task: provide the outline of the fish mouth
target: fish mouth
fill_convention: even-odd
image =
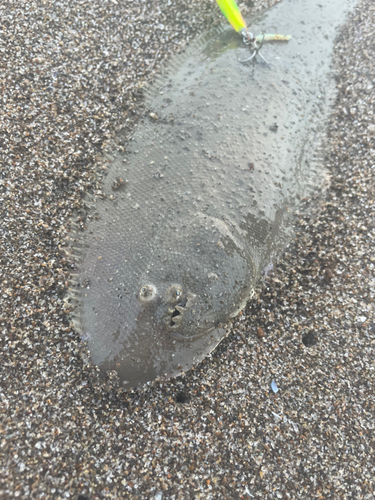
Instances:
[[[194,305],[196,304],[197,295],[193,293],[189,293],[179,300],[179,302],[170,305],[166,312],[167,314],[163,324],[166,326],[166,331],[175,338],[182,340],[186,340],[201,336],[203,332],[196,332],[196,329],[193,316],[195,315]]]
[[[188,299],[186,298],[177,304],[176,304],[174,308],[170,308],[168,312],[169,312],[170,315],[169,328],[175,329],[180,327],[185,311],[186,305],[187,307]]]

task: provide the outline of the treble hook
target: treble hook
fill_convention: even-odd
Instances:
[[[258,46],[258,40],[254,37],[252,33],[247,31],[243,30],[243,41],[245,44],[250,46],[250,50],[254,50],[251,56],[243,60],[238,59],[239,62],[242,63],[248,62],[258,55],[262,58],[264,62],[268,64],[268,62],[260,52],[265,40],[265,35],[264,31],[262,34],[262,38]]]

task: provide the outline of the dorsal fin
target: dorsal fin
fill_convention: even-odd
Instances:
[[[178,53],[171,57],[169,61],[163,63],[163,67],[158,70],[158,72],[152,80],[144,85],[144,97],[147,105],[159,94],[160,90],[168,81],[170,77],[190,56],[196,52],[215,36],[226,31],[230,31],[233,29],[226,23],[221,23],[221,24],[210,29],[201,35],[191,43],[187,45]]]

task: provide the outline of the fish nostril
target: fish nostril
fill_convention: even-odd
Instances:
[[[187,299],[185,299],[183,300],[176,305],[182,307],[184,308],[185,307],[187,303]]]

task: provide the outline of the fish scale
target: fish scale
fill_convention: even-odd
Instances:
[[[228,30],[216,30],[189,49],[154,84],[145,101],[148,112],[137,128],[125,154],[115,155],[102,186],[108,199],[97,201],[91,210],[97,215],[88,219],[79,281],[82,285],[82,301],[79,312],[79,324],[94,361],[103,372],[115,369],[124,385],[135,386],[164,375],[173,376],[188,369],[209,353],[225,335],[225,324],[244,307],[262,270],[288,242],[292,233],[291,213],[313,174],[306,164],[317,145],[318,135],[328,108],[325,96],[333,86],[329,68],[329,57],[337,27],[343,21],[348,5],[335,0],[322,7],[315,1],[290,0],[275,6],[251,27],[255,31],[266,25],[268,29],[293,34],[293,39],[288,44],[266,45],[268,65],[258,63],[240,64],[246,50],[238,35]],[[128,181],[115,191],[111,188],[119,177]]]

